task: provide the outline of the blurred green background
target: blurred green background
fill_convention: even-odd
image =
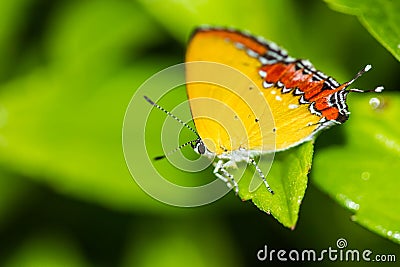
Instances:
[[[368,32],[355,17],[334,12],[322,1],[277,0],[273,1],[214,1],[102,0],[98,1],[55,0],[15,0],[0,2],[0,252],[0,266],[188,266],[251,266],[267,263],[257,261],[256,253],[266,245],[271,248],[325,249],[336,246],[337,238],[346,238],[350,248],[369,249],[375,253],[400,255],[399,246],[361,227],[350,220],[351,213],[337,204],[313,185],[313,172],[301,207],[299,220],[295,231],[286,229],[274,219],[258,210],[251,202],[242,202],[233,193],[216,202],[200,208],[176,208],[158,202],[142,192],[130,176],[124,161],[121,136],[124,113],[135,90],[149,77],[168,66],[183,62],[187,38],[194,27],[200,24],[231,26],[261,35],[283,46],[295,57],[310,59],[317,68],[343,82],[351,77],[366,64],[372,64],[374,69],[359,80],[355,86],[368,89],[383,83],[389,92],[399,88],[399,63]],[[182,88],[162,102],[167,109],[187,98]],[[330,143],[322,134],[316,144],[314,157]],[[203,174],[184,175],[193,179],[211,179]],[[336,128],[329,130],[331,136],[340,136],[342,130]],[[162,153],[157,141],[150,149],[156,153]],[[341,262],[324,262],[333,266]],[[158,138],[160,132],[153,132],[153,137]],[[158,120],[165,119],[161,112]]]

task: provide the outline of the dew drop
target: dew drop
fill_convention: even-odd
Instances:
[[[370,173],[366,171],[365,171],[361,173],[361,178],[366,181],[370,179]]]
[[[380,104],[381,104],[379,99],[375,97],[374,97],[370,99],[369,102],[370,106],[374,109],[375,109],[379,108]]]

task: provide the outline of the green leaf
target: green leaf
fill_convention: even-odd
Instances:
[[[29,18],[27,6],[32,5],[33,0],[17,0],[15,1],[1,1],[0,4],[0,50],[0,79],[4,79],[7,74],[10,74],[18,68],[15,63],[15,57],[20,55],[23,51],[19,51],[19,48],[16,42],[19,38],[19,32],[24,24],[23,22],[28,16]]]
[[[57,14],[50,15],[43,41],[43,52],[49,60],[45,67],[35,66],[0,86],[0,166],[15,174],[40,181],[51,186],[56,191],[117,209],[130,211],[142,206],[156,206],[133,181],[126,167],[121,146],[121,138],[122,124],[126,108],[134,92],[141,83],[168,63],[168,58],[163,58],[163,62],[149,58],[145,60],[135,60],[130,67],[125,66],[128,58],[137,57],[141,52],[140,48],[153,41],[153,36],[157,35],[149,18],[142,14],[134,2],[89,1],[84,3],[66,2],[64,8],[57,8]]]
[[[52,21],[47,26],[48,35],[45,44],[46,56],[50,58],[52,66],[65,76],[69,75],[71,80],[82,82],[93,76],[100,77],[106,71],[125,63],[127,58],[139,54],[143,48],[159,40],[160,35],[150,18],[143,13],[134,1],[102,1],[68,2],[52,16]]]
[[[316,152],[312,174],[313,182],[343,206],[354,212],[353,220],[373,231],[400,244],[400,196],[399,192],[400,184],[399,174],[400,170],[400,126],[399,122],[400,106],[400,96],[396,94],[385,94],[380,97],[380,105],[375,109],[369,105],[370,96],[364,96],[358,95],[349,101],[349,106],[352,112],[349,121],[326,134],[321,136],[319,141],[329,140],[331,144],[333,140],[342,141],[335,145],[330,145]],[[340,140],[340,136],[344,136],[344,140]]]
[[[48,184],[60,192],[99,203],[116,209],[131,210],[144,205],[154,205],[133,181],[126,167],[121,146],[121,138],[122,124],[126,108],[133,93],[140,83],[156,71],[154,63],[149,62],[140,64],[123,72],[97,87],[77,87],[73,90],[69,90],[71,84],[49,71],[38,70],[27,76],[19,79],[1,87],[0,100],[0,106],[3,116],[0,115],[0,164],[13,172]],[[25,96],[21,98],[21,91]]]
[[[400,61],[400,1],[382,0],[325,0],[333,9],[348,14],[355,15],[369,32],[389,51]]]
[[[149,13],[165,27],[178,39],[186,42],[188,35],[197,27],[201,25],[210,25],[227,27],[232,26],[238,29],[247,30],[275,40],[274,36],[278,37],[282,35],[282,26],[294,29],[298,29],[297,33],[293,29],[289,36],[293,41],[300,37],[300,33],[299,18],[302,18],[294,4],[290,0],[272,1],[255,0],[251,2],[222,0],[216,1],[205,1],[201,0],[185,1],[163,0],[139,0]],[[279,27],[272,27],[275,25],[282,25]]]
[[[243,200],[247,200],[251,199],[255,205],[263,211],[271,214],[281,223],[285,226],[294,229],[298,218],[300,206],[307,186],[307,176],[311,167],[313,151],[313,142],[311,141],[297,147],[276,154],[270,171],[267,177],[268,182],[275,194],[271,194],[263,183],[260,186],[256,191],[250,192],[249,188],[254,171],[251,167],[252,171],[246,172],[245,176],[239,181],[239,195]],[[258,164],[262,170],[264,165],[269,165],[261,160]]]

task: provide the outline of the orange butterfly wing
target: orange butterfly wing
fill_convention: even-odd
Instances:
[[[198,29],[191,38],[186,52],[186,63],[191,63],[186,66],[187,92],[192,114],[197,131],[209,150],[217,154],[238,149],[258,150],[265,152],[284,150],[310,139],[316,131],[328,122],[315,106],[327,97],[317,97],[323,87],[327,82],[327,77],[323,76],[315,80],[315,75],[324,75],[315,71],[312,66],[293,59],[287,56],[286,52],[275,45],[248,35],[234,31],[215,29]],[[325,116],[329,113],[335,115],[335,110],[324,107]],[[199,82],[210,79],[211,83]],[[316,101],[309,101],[313,96]],[[330,87],[328,91],[337,90]],[[204,63],[194,63],[202,60]],[[337,83],[333,80],[328,82]]]

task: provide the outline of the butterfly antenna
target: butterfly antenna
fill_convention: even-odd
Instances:
[[[199,134],[191,127],[183,121],[170,112],[165,109],[156,103],[146,96],[144,96],[145,100],[149,102],[152,105],[165,113],[169,116],[176,120],[190,130],[196,134],[196,136],[200,138]]]
[[[166,154],[161,156],[154,157],[154,160],[159,160],[163,159],[172,154],[180,150],[184,147],[185,147],[190,144],[191,144],[196,141],[189,141],[179,146],[173,150],[170,151]]]
[[[348,87],[350,85],[361,76],[368,71],[373,67],[369,64],[367,65],[355,75],[355,77],[346,83],[341,86],[344,86],[345,88]],[[382,86],[378,86],[374,89],[368,90],[362,90],[354,88],[347,91],[352,92],[363,93],[370,92],[374,92],[379,93],[383,91],[384,89],[384,87]]]

